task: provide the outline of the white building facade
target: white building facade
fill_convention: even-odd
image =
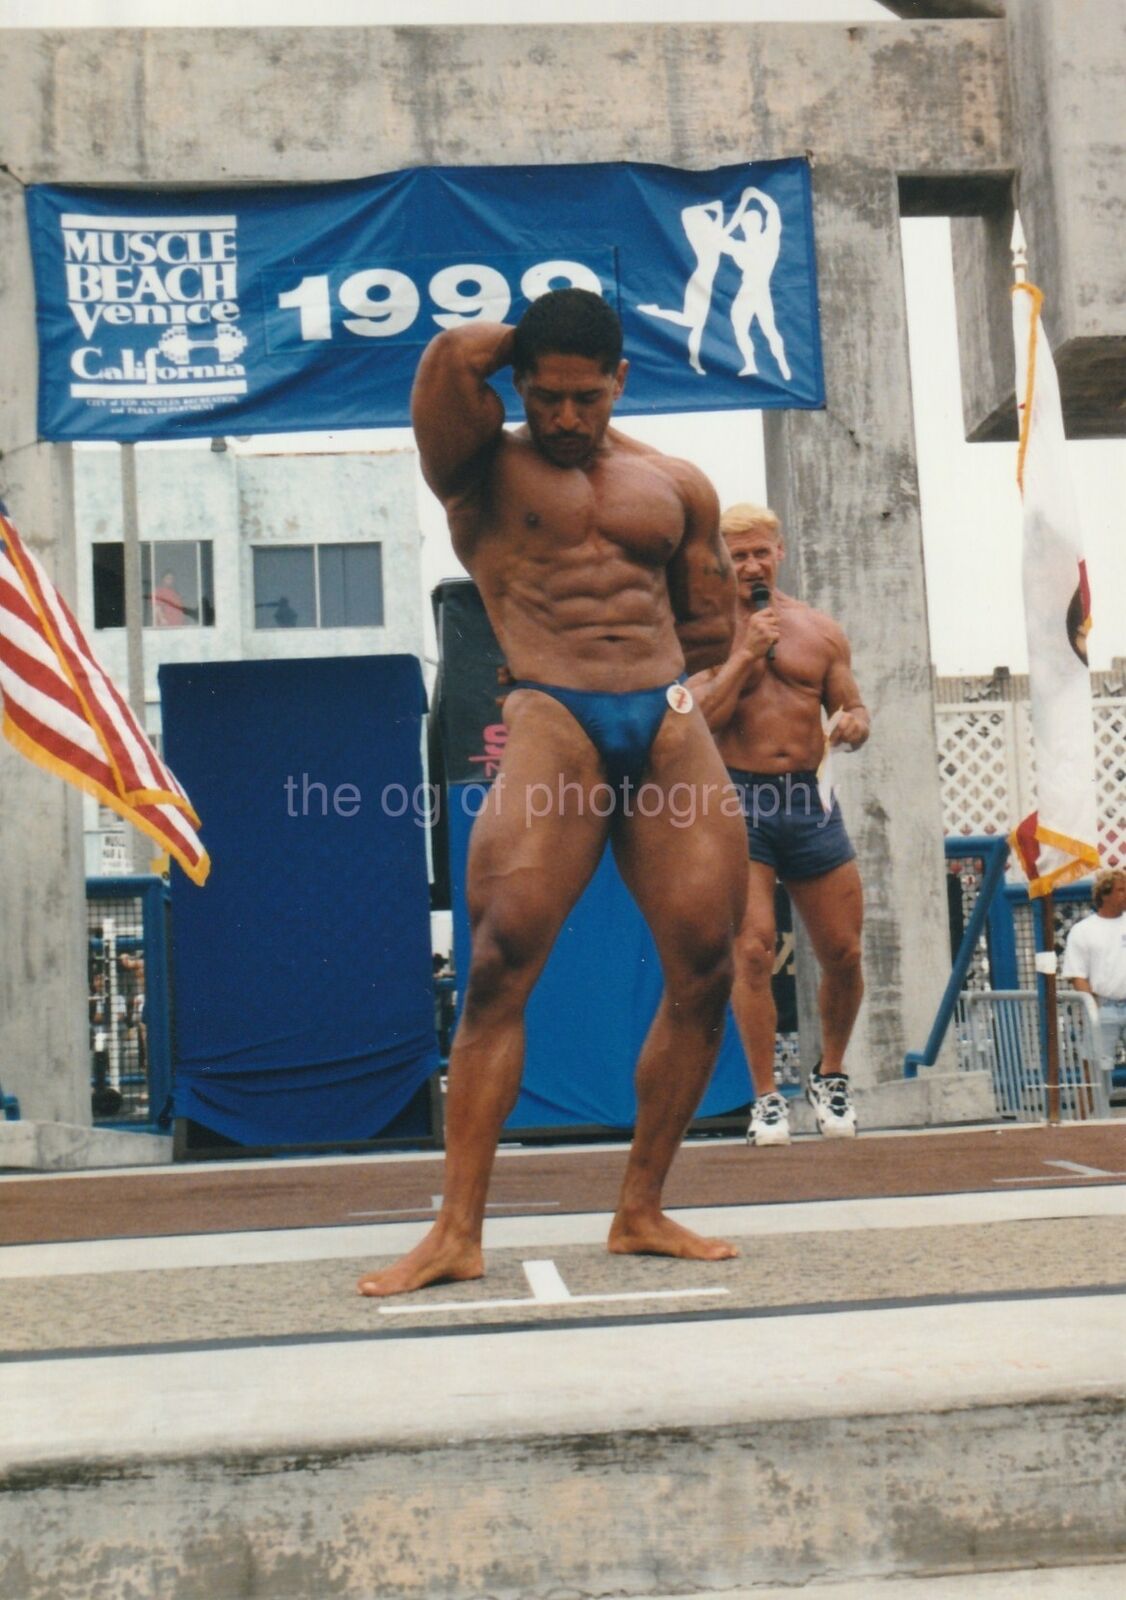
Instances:
[[[424,657],[424,613],[414,453],[409,450],[347,454],[254,454],[204,445],[135,448],[141,571],[145,721],[150,734],[161,734],[158,670],[160,664],[400,653]],[[124,602],[124,522],[121,453],[117,447],[75,447],[74,482],[78,564],[77,612],[99,659],[123,689],[129,677]],[[86,872],[89,876],[134,870],[124,823],[89,800],[84,818]]]

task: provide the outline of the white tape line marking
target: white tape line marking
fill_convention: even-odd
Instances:
[[[620,1292],[616,1293],[571,1295],[552,1259],[522,1261],[522,1266],[532,1291],[533,1299],[501,1299],[431,1303],[423,1305],[398,1303],[379,1307],[381,1315],[412,1315],[445,1314],[486,1309],[520,1307],[529,1308],[539,1305],[571,1305],[727,1296],[731,1293],[727,1287]]]
[[[1044,1160],[1044,1165],[1062,1169],[1065,1176],[1091,1180],[1126,1177],[1126,1172],[1113,1172],[1062,1159]],[[1027,1184],[1036,1183],[1063,1182],[1063,1178],[1053,1174],[1049,1176],[1044,1175],[1012,1178],[997,1178],[993,1181],[998,1184],[1015,1183]]]
[[[546,1304],[558,1304],[567,1302],[573,1298],[553,1261],[548,1259],[522,1261],[522,1267],[536,1302]]]
[[[429,1211],[436,1213],[441,1207],[442,1195],[432,1195],[430,1206],[422,1205],[382,1210],[356,1211],[345,1214],[351,1218],[383,1218],[404,1215],[418,1216]],[[487,1203],[486,1212],[506,1210],[532,1215],[539,1209],[558,1207],[560,1202],[553,1200],[537,1200],[528,1202]]]
[[[402,1216],[422,1217],[436,1209],[420,1204],[416,1206],[379,1210],[353,1211],[345,1215],[350,1218],[388,1218]]]
[[[1087,1165],[1073,1162],[1063,1159],[1045,1161],[1045,1165],[1054,1166],[1079,1175],[1095,1177],[1117,1177],[1126,1175],[1121,1173],[1110,1172]]]
[[[452,1313],[489,1308],[514,1307],[534,1308],[537,1302],[528,1298],[434,1303],[423,1305],[392,1305],[379,1307],[381,1315],[407,1314],[420,1315],[439,1313]],[[565,1302],[570,1306],[597,1303],[725,1296],[731,1294],[728,1288],[710,1288],[657,1291],[645,1291],[598,1295],[573,1295]]]

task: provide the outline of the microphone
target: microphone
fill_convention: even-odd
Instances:
[[[769,586],[762,582],[757,582],[752,586],[751,595],[751,611],[757,612],[769,606],[771,602],[771,592]],[[766,660],[771,663],[775,658],[775,645],[771,644],[766,655]]]

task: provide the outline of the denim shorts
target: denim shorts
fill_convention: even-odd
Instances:
[[[750,859],[771,867],[782,881],[798,881],[820,877],[855,858],[855,852],[846,831],[838,802],[834,798],[831,810],[826,814],[819,798],[815,771],[798,771],[780,774],[763,774],[728,768],[729,777],[739,793],[747,832]]]

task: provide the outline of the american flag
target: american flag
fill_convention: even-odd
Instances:
[[[29,759],[98,798],[173,856],[192,880],[203,885],[210,870],[210,859],[195,831],[201,824],[181,786],[153,749],[128,704],[96,660],[74,616],[8,518],[0,510],[0,695],[3,701],[3,733]]]

